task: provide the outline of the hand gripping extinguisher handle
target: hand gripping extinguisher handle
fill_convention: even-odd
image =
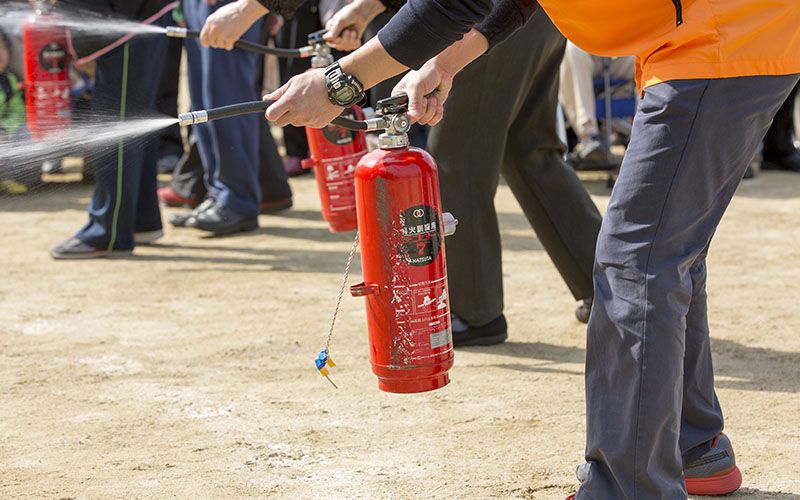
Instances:
[[[216,120],[248,114],[261,113],[265,111],[275,101],[252,101],[215,108],[190,112],[179,115],[179,126],[185,126],[194,125]],[[349,130],[377,130],[377,128],[371,128],[378,122],[383,123],[383,119],[379,118],[363,121],[340,116],[331,121],[331,124],[336,125]]]
[[[314,47],[308,46],[291,49],[271,47],[243,40],[238,40],[234,45],[235,48],[242,50],[268,55],[272,55],[285,58],[307,58],[314,55]],[[200,32],[179,27],[171,26],[166,28],[166,36],[174,38],[187,38],[198,39],[200,36]]]

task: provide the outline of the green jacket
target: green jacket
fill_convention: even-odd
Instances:
[[[17,77],[11,73],[0,73],[0,131],[4,132],[9,135],[16,134],[26,121],[25,103],[22,91],[20,90]]]

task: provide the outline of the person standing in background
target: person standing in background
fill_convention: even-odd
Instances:
[[[162,225],[157,198],[157,134],[153,133],[135,143],[122,141],[114,154],[98,158],[94,161],[96,188],[89,206],[89,222],[72,237],[52,249],[50,253],[54,259],[84,259],[131,253],[135,245],[152,243],[163,235]],[[97,76],[92,102],[92,113],[127,120],[138,115],[152,115],[159,81],[153,74],[159,75],[164,61],[167,40],[163,37],[135,37],[128,42],[97,59]],[[91,0],[71,0],[69,5],[139,20],[158,15],[167,4],[167,0],[122,0],[107,2]],[[92,51],[87,47],[81,48],[81,40],[75,40],[79,53]]]
[[[800,173],[800,152],[794,142],[800,139],[794,125],[794,113],[799,86],[798,84],[793,90],[778,112],[764,140],[763,147],[763,159],[762,170],[783,170]]]
[[[217,122],[210,122],[193,127],[205,173],[205,179],[210,197],[195,208],[185,222],[188,226],[220,235],[257,229],[261,200],[261,191],[258,183],[260,128],[257,115],[245,115]],[[244,51],[225,51],[204,46],[194,39],[187,39],[184,46],[187,54],[190,93],[192,109],[205,109],[256,100],[260,97],[253,85],[258,66],[259,55]],[[225,17],[236,13],[237,3],[229,0],[184,0],[183,9],[187,27],[191,30],[201,30],[209,16],[215,15],[224,22]],[[260,40],[261,16],[241,35],[242,39],[256,43]]]

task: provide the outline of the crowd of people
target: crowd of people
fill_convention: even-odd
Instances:
[[[162,0],[100,2],[109,13],[165,25],[176,23],[202,33],[198,41],[139,36],[98,59],[93,74],[92,111],[110,116],[176,115],[181,59],[186,58],[191,108],[204,109],[267,97],[276,101],[266,115],[283,128],[283,158],[266,120],[254,114],[193,126],[185,142],[177,125],[92,162],[96,186],[85,227],[50,251],[55,259],[94,258],[124,253],[164,237],[159,204],[188,207],[168,220],[176,228],[189,227],[221,236],[257,229],[259,215],[292,209],[292,192],[287,178],[305,173],[301,165],[309,151],[303,127],[327,124],[320,72],[305,74],[309,63],[288,58],[275,65],[259,55],[231,49],[237,39],[288,47],[303,46],[308,34],[326,27],[325,39],[343,58],[341,68],[358,77],[375,99],[405,91],[409,96],[419,138],[438,162],[444,209],[458,215],[461,225],[447,248],[454,345],[497,345],[509,336],[504,312],[500,229],[493,204],[501,174],[578,305],[577,319],[590,323],[587,368],[589,434],[586,466],[578,471],[583,484],[577,498],[680,498],[692,479],[707,480],[709,473],[730,482],[735,465],[714,392],[704,303],[705,255],[718,220],[742,177],[752,174],[753,164],[800,173],[800,153],[793,124],[800,66],[789,59],[758,65],[757,60],[771,58],[769,50],[746,62],[717,61],[714,71],[685,62],[709,40],[647,60],[650,41],[608,48],[577,28],[573,17],[546,0],[535,14],[535,2],[453,2],[438,0],[364,0],[257,1],[253,0],[183,0],[175,10]],[[605,222],[571,164],[607,161],[613,142],[629,146]],[[621,120],[611,137],[602,133],[595,84],[603,76],[630,82],[630,93],[641,100],[636,120]],[[0,134],[17,134],[24,125],[24,108],[17,77],[10,70],[12,41],[0,35]],[[642,387],[651,391],[653,413],[642,415]],[[574,140],[566,142],[558,124],[562,109]],[[732,132],[714,121],[735,119],[746,125]],[[687,13],[677,9],[679,30],[702,30],[695,24],[682,28]],[[98,2],[72,0],[67,5],[96,10]],[[645,351],[645,339],[664,355],[657,360]],[[2,186],[9,192],[25,191],[8,177]],[[157,173],[172,174],[169,184],[158,189]],[[694,346],[690,349],[666,338],[666,331]],[[678,393],[661,390],[664,376]],[[608,422],[638,422],[623,430]],[[644,373],[649,362],[661,375]],[[606,58],[586,52],[594,45]],[[800,16],[795,7],[785,7],[795,19]],[[731,116],[716,112],[723,105]]]

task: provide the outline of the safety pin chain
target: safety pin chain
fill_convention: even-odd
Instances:
[[[329,350],[335,326],[336,321],[349,276],[349,274],[359,241],[359,233],[356,231],[355,239],[347,260],[338,296],[326,340],[324,349],[320,352],[315,360],[315,365],[321,375],[327,379],[338,390],[338,386],[331,380],[329,368],[333,368],[336,366],[329,354]]]

